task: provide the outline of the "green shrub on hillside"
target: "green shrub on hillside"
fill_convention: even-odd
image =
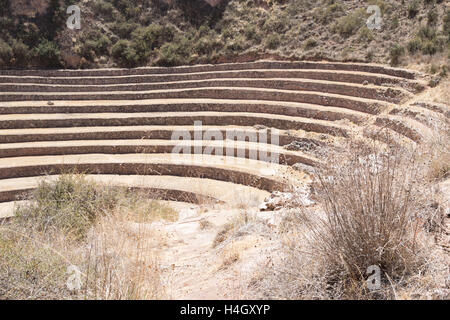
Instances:
[[[167,42],[171,42],[174,38],[176,31],[172,26],[163,26],[156,24],[152,24],[147,27],[141,28],[136,29],[132,34],[132,38],[135,43],[135,47],[139,47],[142,52],[148,52],[155,49],[160,47]]]
[[[95,13],[103,16],[104,17],[113,17],[114,7],[111,3],[101,0],[99,1],[94,1],[92,4],[92,8],[94,12]]]
[[[422,47],[422,51],[424,54],[433,55],[440,51],[441,50],[441,46],[438,40],[426,40]]]
[[[450,10],[448,10],[444,18],[443,33],[448,36],[448,40],[450,43]]]
[[[284,33],[287,29],[289,25],[289,21],[288,16],[284,15],[280,17],[272,17],[266,20],[263,26],[263,30],[267,32],[275,32],[280,34]]]
[[[222,43],[217,35],[217,34],[212,33],[214,34],[209,34],[198,38],[193,45],[193,52],[199,55],[200,56],[204,55],[208,56],[212,54],[214,52],[221,49],[223,47],[223,43]]]
[[[399,21],[398,16],[397,18],[396,16],[392,18],[391,21],[391,30],[396,30],[399,26]]]
[[[358,35],[358,41],[360,42],[367,43],[371,42],[374,38],[374,36],[373,31],[368,28],[367,26],[364,26],[359,30]]]
[[[190,59],[191,49],[189,40],[183,36],[177,36],[172,42],[166,43],[160,48],[159,53],[158,59],[156,63],[161,66],[175,66],[184,64],[189,63]]]
[[[437,35],[436,30],[433,28],[426,26],[422,27],[421,27],[418,32],[418,36],[422,39],[426,39],[430,40],[436,37]]]
[[[13,51],[11,47],[7,43],[0,39],[0,61],[4,64],[8,65],[13,57]]]
[[[390,50],[390,62],[392,66],[397,66],[400,62],[401,57],[404,55],[404,47],[401,46],[397,44],[395,44]]]
[[[354,34],[363,26],[366,19],[366,15],[365,10],[359,9],[348,15],[339,19],[334,26],[334,30],[338,33],[343,37],[349,37]]]
[[[415,17],[419,11],[420,8],[420,4],[419,0],[412,0],[408,5],[407,11],[408,13],[408,17],[411,19]]]
[[[272,33],[266,38],[265,45],[267,48],[272,50],[277,49],[281,42],[281,40],[280,36],[276,33]]]
[[[30,56],[30,50],[28,46],[26,45],[21,41],[14,41],[12,45],[12,49],[14,56],[13,60],[14,58],[13,64],[20,67],[24,67],[27,63]]]
[[[429,11],[427,15],[427,25],[430,26],[435,26],[437,23],[438,17],[438,13],[436,9],[433,9]]]
[[[253,41],[253,42],[257,44],[261,43],[262,39],[262,36],[257,27],[252,24],[249,24],[245,26],[244,30],[244,34],[247,40]]]
[[[422,50],[422,42],[419,37],[414,39],[408,42],[407,47],[408,51],[412,54],[414,54],[421,50]]]
[[[106,54],[108,53],[108,49],[111,44],[111,42],[108,37],[104,36],[106,35],[102,35],[96,40],[94,40],[93,46],[93,50],[94,50],[96,54]]]
[[[306,41],[304,46],[305,50],[309,50],[317,46],[317,41],[313,38],[311,38]]]
[[[116,22],[111,26],[111,30],[116,34],[122,39],[130,39],[132,34],[139,26],[140,25],[134,22]]]
[[[310,9],[311,5],[311,4],[303,0],[291,0],[289,1],[288,1],[286,10],[288,14],[292,17],[295,17],[298,13],[303,12],[306,10]],[[252,5],[256,2],[252,1],[248,1],[248,4]]]
[[[87,34],[83,39],[81,48],[79,49],[79,53],[85,58],[92,61],[96,56],[102,55],[106,55],[109,53],[109,49],[112,43],[108,37],[98,31],[92,31]]]
[[[42,65],[48,67],[57,67],[61,66],[60,57],[60,51],[58,45],[54,42],[50,41],[44,38],[34,49],[34,54],[38,62]]]
[[[113,58],[117,64],[121,67],[125,67],[130,68],[138,66],[141,59],[136,51],[132,46],[131,42],[127,40],[119,40],[112,48],[112,54]]]
[[[227,54],[236,54],[248,48],[248,44],[246,41],[245,37],[242,35],[237,35],[232,39],[228,41],[225,47],[225,49],[227,52]]]
[[[433,55],[438,52],[443,50],[445,40],[441,38],[438,34],[436,29],[428,26],[421,27],[417,35],[420,40],[422,44],[422,52],[425,54]]]
[[[6,30],[14,28],[14,23],[13,19],[10,18],[6,16],[0,16],[0,27],[2,30]]]
[[[313,15],[316,21],[322,24],[327,24],[332,21],[341,16],[345,13],[344,8],[340,2],[336,2],[328,5],[324,7],[317,8],[314,12]]]
[[[40,36],[50,40],[54,39],[58,30],[63,26],[67,18],[64,6],[59,0],[50,0],[45,14],[43,18],[43,22],[41,23],[40,28],[41,33]]]

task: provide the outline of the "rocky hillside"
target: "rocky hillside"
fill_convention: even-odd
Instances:
[[[446,75],[449,64],[450,22],[450,7],[448,2],[440,0],[374,0],[355,1],[331,0],[198,0],[194,1],[170,0],[0,0],[0,68],[57,67],[73,68],[120,67],[132,67],[150,65],[162,65],[169,66],[186,64],[252,60],[258,57],[278,57],[296,59],[319,59],[389,63],[393,65],[420,65],[422,71]],[[66,7],[75,3],[81,7],[81,30],[71,30],[66,27]],[[369,5],[379,5],[382,14],[381,29],[370,30],[365,24],[370,14],[366,12]]]

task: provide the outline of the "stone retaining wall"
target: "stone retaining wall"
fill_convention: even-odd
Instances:
[[[196,121],[201,121],[203,125],[214,126],[253,126],[262,125],[271,128],[276,128],[282,130],[303,130],[313,132],[329,134],[335,136],[347,136],[346,130],[340,127],[337,127],[330,124],[301,121],[296,119],[281,119],[265,117],[261,117],[257,114],[253,115],[230,115],[225,113],[214,116],[204,115],[178,116],[166,117],[162,116],[148,117],[106,118],[52,119],[38,120],[40,119],[0,121],[0,129],[48,128],[78,127],[125,126],[165,125],[167,126],[192,125]]]
[[[171,74],[197,72],[226,71],[235,70],[250,69],[308,69],[331,70],[337,70],[383,74],[408,79],[415,79],[418,74],[412,71],[382,66],[356,63],[338,63],[298,62],[264,61],[259,62],[237,63],[233,63],[214,65],[200,65],[183,67],[167,68],[162,67],[152,68],[120,69],[105,69],[83,70],[1,70],[0,75],[31,76],[58,77],[89,76],[117,76],[134,75],[157,74]]]
[[[87,174],[106,174],[129,175],[166,175],[198,178],[211,179],[230,182],[253,187],[270,192],[286,190],[290,187],[279,181],[245,172],[215,167],[210,167],[193,165],[189,165],[150,163],[98,163],[67,164],[55,164],[20,166],[13,166],[6,168],[0,168],[0,179],[5,179],[40,176],[47,174],[57,175],[66,172],[72,172],[74,171]]]
[[[67,92],[93,93],[98,92],[141,91],[186,89],[224,87],[260,88],[284,90],[309,91],[328,93],[378,100],[394,103],[398,103],[408,96],[400,90],[392,88],[375,88],[358,86],[346,84],[314,82],[291,80],[233,79],[235,80],[210,80],[202,81],[145,84],[101,85],[87,87],[82,85],[74,86],[47,85],[33,84],[0,84],[0,92],[48,92],[52,93]]]
[[[313,92],[301,92],[274,90],[264,90],[241,88],[200,88],[198,89],[182,89],[171,91],[137,92],[133,93],[123,92],[99,93],[48,94],[31,93],[23,94],[0,94],[0,101],[38,101],[61,100],[132,100],[155,99],[190,99],[194,98],[215,99],[250,100],[258,100],[296,102],[338,107],[354,110],[371,114],[379,114],[387,105],[380,102],[366,101],[354,98],[349,98],[342,96],[335,96]]]

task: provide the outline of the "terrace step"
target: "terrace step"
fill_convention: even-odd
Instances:
[[[359,126],[369,129],[384,128],[418,142],[429,133],[426,126],[397,111],[404,107],[393,105],[402,103],[427,87],[422,76],[415,72],[376,65],[357,63],[257,61],[259,62],[191,66],[175,68],[104,69],[96,70],[0,70],[0,203],[0,213],[22,194],[33,190],[44,175],[50,174],[53,180],[60,173],[75,172],[84,173],[97,181],[120,187],[142,189],[161,199],[193,202],[202,199],[229,203],[244,195],[244,203],[248,203],[253,195],[259,202],[271,192],[290,190],[293,182],[305,178],[304,173],[288,167],[298,163],[315,166],[327,160],[323,147],[336,148],[341,140],[358,133]],[[446,114],[446,108],[429,105],[425,107]],[[188,154],[174,153],[175,146],[182,150]],[[244,141],[233,142],[238,134]],[[212,129],[221,139],[213,139]],[[265,156],[264,151],[272,153],[272,159]],[[279,142],[271,135],[278,133]],[[187,141],[180,141],[183,135]]]
[[[5,75],[28,76],[62,77],[85,76],[114,76],[135,75],[158,74],[168,74],[189,73],[221,71],[239,70],[272,69],[309,69],[361,72],[388,75],[401,78],[410,79],[415,79],[420,75],[413,71],[371,64],[355,63],[323,62],[318,62],[302,61],[298,62],[276,61],[258,61],[256,62],[230,63],[211,65],[201,65],[177,67],[150,67],[131,69],[102,69],[80,70],[2,70],[0,74]]]
[[[445,112],[441,112],[426,108],[421,107],[416,105],[409,105],[405,106],[398,106],[392,109],[389,113],[390,115],[394,115],[409,118],[414,121],[419,122],[433,130],[445,129],[443,127],[444,125],[450,126],[450,117],[447,117],[446,118]],[[450,116],[450,111],[448,115]]]
[[[416,102],[412,104],[413,106],[425,109],[443,114],[445,117],[450,118],[450,106],[444,104],[438,103],[418,102]]]
[[[420,92],[426,87],[425,83],[386,75],[379,75],[363,72],[338,71],[306,69],[271,69],[249,70],[244,69],[236,71],[217,71],[190,73],[170,74],[142,75],[80,77],[65,77],[19,76],[2,76],[0,72],[0,83],[24,83],[47,84],[76,85],[98,85],[140,83],[152,83],[177,81],[200,80],[230,78],[250,78],[254,79],[275,78],[308,79],[360,84],[366,83],[379,86],[397,86],[413,92]]]
[[[384,101],[394,103],[398,103],[410,97],[410,94],[401,89],[380,87],[381,86],[367,86],[356,84],[345,84],[321,80],[283,79],[261,79],[239,78],[237,79],[221,79],[199,80],[192,80],[173,82],[151,83],[142,83],[102,85],[82,85],[41,84],[7,83],[0,84],[0,91],[7,92],[49,92],[53,93],[66,92],[99,92],[142,91],[165,90],[220,87],[264,88],[269,89],[275,88],[281,90],[322,92],[363,98]]]
[[[259,142],[263,144],[265,136],[260,136],[264,131],[254,127],[222,126],[208,126],[204,125],[200,128],[192,126],[132,126],[110,127],[80,127],[58,128],[34,128],[20,129],[0,130],[0,143],[15,143],[26,142],[49,141],[91,140],[129,140],[144,139],[171,140],[172,136],[175,132],[189,132],[190,136],[194,138],[194,130],[203,137],[205,132],[213,130],[220,133],[225,139],[229,136],[243,136],[256,135]],[[306,141],[308,142],[313,141],[319,144],[321,143],[315,139],[300,137],[289,131],[279,130],[279,145],[284,146],[296,140]],[[267,139],[268,144],[272,143],[271,139]]]
[[[419,122],[410,118],[405,117],[397,115],[390,115],[392,114],[376,118],[375,125],[388,128],[408,138],[417,143],[421,142],[424,138],[433,136],[432,130]]]
[[[295,102],[337,107],[373,114],[377,114],[386,109],[390,104],[373,100],[311,91],[298,91],[257,88],[247,88],[211,87],[209,88],[181,89],[165,90],[140,91],[126,92],[128,91],[116,92],[118,91],[92,93],[86,92],[81,93],[77,92],[72,93],[64,92],[59,93],[15,92],[0,92],[0,101],[42,101],[65,100],[131,100],[154,99],[190,99],[194,97],[204,99],[222,99],[245,100],[255,100]]]
[[[145,190],[152,196],[151,192],[154,192],[155,199],[188,202],[196,202],[192,195],[198,196],[200,200],[212,200],[231,204],[235,204],[240,202],[258,204],[262,202],[270,193],[266,191],[255,188],[227,182],[209,179],[195,178],[189,178],[170,176],[145,176],[123,175],[86,175],[86,178],[106,186],[131,188]],[[12,202],[27,194],[36,188],[42,180],[50,182],[57,180],[57,174],[44,177],[32,177],[0,180],[0,202]],[[176,192],[180,192],[180,196],[176,198]]]
[[[247,159],[206,155],[158,154],[123,154],[119,155],[91,154],[82,155],[44,156],[5,158],[0,159],[0,179],[8,179],[26,177],[41,176],[47,174],[58,174],[75,171],[90,174],[145,175],[166,175],[196,178],[204,178],[230,182],[254,187],[271,192],[278,190],[287,190],[289,186],[288,182],[292,177],[288,176],[285,181],[275,174],[286,172],[282,165]]]
[[[193,141],[171,140],[87,140],[85,141],[66,141],[36,142],[0,144],[0,158],[54,155],[99,154],[124,154],[141,153],[146,154],[157,153],[161,154],[174,152],[176,146],[182,147],[184,152],[191,154],[195,153],[248,158],[261,161],[271,161],[271,155],[277,157],[280,164],[291,165],[298,163],[314,166],[319,163],[318,159],[313,158],[298,151],[290,151],[275,145],[270,145],[263,143],[224,140],[222,141]]]
[[[289,116],[297,116],[331,121],[347,119],[355,123],[360,123],[363,119],[367,117],[367,114],[357,111],[339,108],[308,104],[284,102],[276,102],[252,100],[245,101],[233,100],[199,99],[169,99],[165,100],[151,100],[106,102],[104,101],[74,101],[73,103],[62,101],[55,101],[52,106],[42,102],[20,102],[0,103],[0,114],[10,114],[61,113],[120,113],[167,112],[198,112],[202,111],[225,112],[248,112],[274,114]]]
[[[15,207],[18,205],[23,205],[29,201],[12,201],[8,202],[0,203],[0,225],[5,221],[9,220],[14,214]]]
[[[251,113],[211,112],[186,112],[174,113],[167,112],[163,113],[134,113],[130,114],[126,113],[122,114],[118,113],[64,114],[36,114],[0,115],[0,129],[48,128],[55,127],[76,127],[99,126],[138,126],[159,125],[157,126],[191,125],[198,121],[205,125],[228,125],[248,126],[263,125],[267,127],[287,130],[291,129],[296,130],[302,130],[328,134],[336,136],[346,136],[348,127],[343,125],[322,120],[317,120],[305,118]]]

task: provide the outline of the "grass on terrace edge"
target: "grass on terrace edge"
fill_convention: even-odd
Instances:
[[[173,221],[178,219],[178,213],[171,208],[157,201],[151,200],[144,194],[101,185],[90,180],[82,174],[63,174],[55,180],[44,178],[37,189],[31,194],[30,203],[16,207],[17,218],[0,226],[0,299],[160,299],[165,297],[164,287],[161,282],[158,249],[165,241],[164,234],[156,231],[149,226],[148,222],[161,219]],[[75,266],[79,272],[81,286],[75,290],[69,290],[66,283],[76,275],[68,273],[70,266]]]

